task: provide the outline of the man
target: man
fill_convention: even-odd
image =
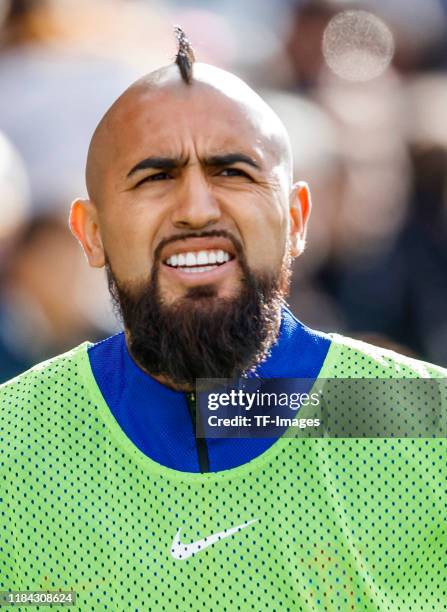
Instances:
[[[1,398],[4,467],[2,474],[2,536],[0,552],[0,588],[4,590],[74,590],[82,610],[441,610],[445,604],[445,441],[441,438],[299,439],[195,438],[193,394],[196,379],[247,377],[319,379],[364,377],[393,380],[447,376],[443,369],[342,337],[313,332],[297,321],[285,305],[291,259],[303,251],[310,206],[309,190],[304,183],[292,184],[290,147],[281,122],[254,92],[235,76],[207,65],[195,64],[187,41],[181,36],[177,63],[149,75],[131,86],[108,110],[92,138],[87,164],[88,200],[77,200],[72,207],[70,223],[92,266],[106,267],[111,291],[122,314],[125,332],[92,346],[88,343],[35,368],[2,387]],[[392,416],[399,414],[399,395],[389,405]],[[436,435],[444,431],[443,411],[436,422]],[[415,412],[408,401],[405,417]],[[366,410],[368,397],[359,406]]]

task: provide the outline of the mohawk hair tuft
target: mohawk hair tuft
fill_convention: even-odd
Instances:
[[[193,49],[183,29],[179,26],[175,26],[174,29],[178,44],[178,49],[175,62],[179,68],[183,81],[188,84],[191,84],[193,75],[193,64],[195,61],[195,57]]]

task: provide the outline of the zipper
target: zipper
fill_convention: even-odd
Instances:
[[[188,392],[186,396],[188,408],[191,416],[198,458],[199,468],[201,473],[205,473],[210,471],[209,466],[209,461],[208,450],[205,437],[202,437],[197,437],[197,428],[199,428],[199,433],[203,436],[202,425],[201,420],[199,420],[198,427],[197,426],[196,394],[193,392]]]

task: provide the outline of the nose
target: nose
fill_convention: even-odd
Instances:
[[[210,187],[205,178],[198,169],[195,172],[191,170],[190,176],[184,179],[183,183],[178,192],[173,208],[171,219],[174,226],[180,229],[202,229],[211,226],[220,220],[221,212],[219,204],[212,192]]]

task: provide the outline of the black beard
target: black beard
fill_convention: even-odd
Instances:
[[[188,237],[223,236],[231,240],[236,250],[238,262],[242,270],[241,289],[238,295],[233,297],[218,298],[215,286],[211,284],[189,289],[185,296],[170,304],[164,303],[159,287],[160,252],[167,243],[178,240],[179,236],[163,241],[155,251],[154,266],[149,285],[125,285],[118,282],[108,261],[106,267],[110,293],[126,329],[129,351],[137,363],[147,372],[154,376],[160,376],[175,388],[193,389],[197,378],[237,378],[255,369],[265,358],[278,333],[283,299],[288,291],[290,275],[290,258],[286,256],[279,274],[256,275],[250,271],[244,257],[241,244],[225,231],[211,231],[202,233],[188,234]]]

